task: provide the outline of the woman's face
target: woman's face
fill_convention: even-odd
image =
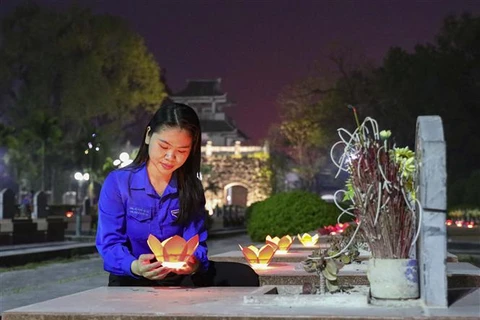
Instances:
[[[146,136],[145,143],[148,144],[148,149],[149,157],[148,166],[153,166],[158,173],[169,176],[177,169],[183,165],[187,159],[191,151],[192,145],[192,137],[188,131],[176,127],[172,128],[165,128]]]

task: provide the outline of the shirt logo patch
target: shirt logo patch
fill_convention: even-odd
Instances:
[[[178,209],[173,209],[175,210],[171,210],[171,215],[175,217],[176,218],[178,218],[178,215],[180,210]]]

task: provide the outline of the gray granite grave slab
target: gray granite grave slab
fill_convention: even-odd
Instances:
[[[313,319],[317,320],[330,319],[383,319],[387,318],[391,320],[402,319],[423,319],[427,318],[442,319],[478,319],[480,308],[476,302],[480,299],[480,289],[467,293],[446,309],[441,308],[433,309],[420,305],[416,305],[406,308],[373,305],[355,306],[347,306],[343,304],[328,305],[322,306],[305,304],[301,306],[283,300],[281,304],[269,303],[268,299],[259,303],[245,303],[245,297],[251,296],[259,288],[245,287],[217,287],[192,289],[169,287],[102,287],[7,311],[3,313],[3,320],[80,320],[89,319],[104,320],[171,319],[179,320],[184,319],[237,319],[277,319]],[[277,297],[271,296],[272,301]]]

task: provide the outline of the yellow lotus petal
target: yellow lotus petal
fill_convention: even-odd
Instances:
[[[319,236],[320,235],[316,234],[312,237],[310,234],[306,233],[305,232],[302,236],[298,235],[298,237],[301,243],[305,246],[312,246],[316,244],[319,238]]]
[[[164,261],[163,252],[163,247],[162,243],[153,235],[151,233],[148,237],[147,242],[148,246],[155,256],[157,260],[157,261],[162,262]]]
[[[187,247],[185,239],[177,235],[174,236],[167,239],[162,242],[163,248],[164,261],[172,262],[185,261],[187,251]]]
[[[267,235],[266,238],[266,242],[269,242],[274,244],[278,246],[278,242],[280,241],[280,238],[276,236],[273,238],[269,235]]]
[[[276,248],[269,244],[266,244],[259,249],[258,258],[258,263],[268,265],[273,257],[276,250]]]
[[[270,235],[267,235],[266,240],[266,244],[270,244],[271,245],[277,249],[278,249],[278,242],[281,240],[277,237],[272,238]]]
[[[258,263],[258,256],[256,252],[252,250],[251,246],[247,247],[244,247],[244,248],[240,246],[240,247],[245,258],[250,264],[253,264]],[[256,249],[255,246],[254,248]]]
[[[188,240],[186,244],[187,248],[187,258],[192,255],[195,251],[199,244],[199,238],[198,234]]]
[[[278,244],[279,250],[281,250],[288,251],[293,242],[293,240],[291,236],[290,235],[286,235],[279,240]]]

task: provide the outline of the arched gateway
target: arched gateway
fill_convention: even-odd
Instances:
[[[271,192],[269,168],[267,164],[268,156],[268,151],[265,147],[249,146],[242,147],[239,142],[232,146],[213,146],[208,143],[202,149],[202,182],[206,191],[206,208],[211,209],[218,207],[235,205],[234,206],[246,207],[255,202],[263,200],[269,196]]]

